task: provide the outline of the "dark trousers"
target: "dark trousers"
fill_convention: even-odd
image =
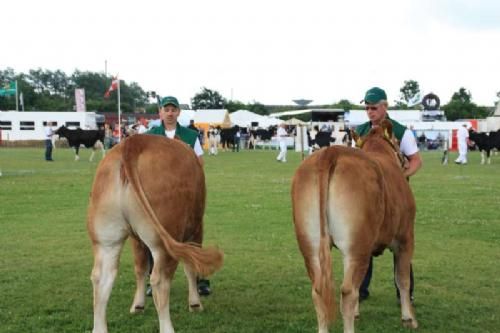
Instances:
[[[52,160],[52,151],[53,147],[52,142],[49,138],[48,140],[45,140],[45,149],[46,147],[45,154],[45,160]]]
[[[233,153],[234,151],[239,152],[240,144],[240,137],[234,137],[234,144],[232,149]]]
[[[367,297],[369,294],[369,290],[368,290],[370,283],[372,275],[373,267],[373,257],[371,257],[369,267],[360,287],[359,293],[360,297]],[[414,296],[413,295],[414,287],[414,277],[413,272],[412,265],[410,265],[410,297]],[[394,262],[394,282],[396,289],[397,296],[399,299],[400,295],[399,290],[396,283],[395,274],[396,274],[395,267],[395,260]]]

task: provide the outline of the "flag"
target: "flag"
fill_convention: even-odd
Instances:
[[[110,86],[104,95],[105,98],[109,98],[111,92],[117,90],[118,88],[119,83],[119,79],[117,77],[113,77],[115,78],[112,78],[112,81]]]
[[[0,96],[11,96],[16,94],[16,82],[14,81],[11,82],[3,86],[0,90]]]

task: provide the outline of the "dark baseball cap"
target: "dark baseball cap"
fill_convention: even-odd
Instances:
[[[374,104],[378,103],[382,100],[387,100],[387,96],[384,90],[378,87],[373,87],[367,91],[363,100],[366,104]]]
[[[161,99],[160,105],[163,107],[170,104],[175,106],[175,107],[179,108],[179,104],[178,99],[172,96],[166,96]]]

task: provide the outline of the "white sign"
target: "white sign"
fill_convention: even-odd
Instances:
[[[76,111],[79,112],[86,112],[85,92],[83,88],[79,89],[75,89],[75,95]]]

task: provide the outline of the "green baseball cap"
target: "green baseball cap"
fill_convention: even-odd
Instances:
[[[172,96],[166,96],[161,99],[160,105],[163,107],[170,104],[175,106],[175,107],[179,108],[179,104],[178,99]]]
[[[367,104],[374,104],[378,103],[382,100],[387,100],[387,96],[384,90],[378,87],[374,87],[370,89],[369,89],[366,93],[363,101]]]

